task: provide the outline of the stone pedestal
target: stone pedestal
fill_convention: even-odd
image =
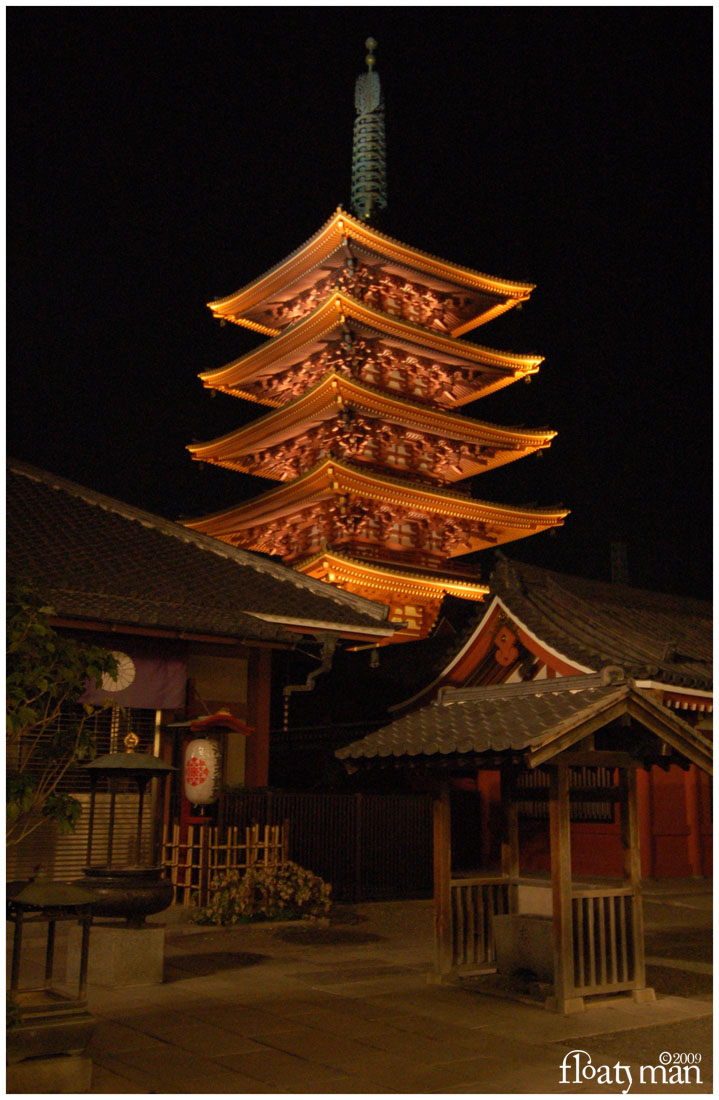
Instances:
[[[90,934],[89,949],[88,984],[108,988],[160,984],[164,977],[164,958],[165,928],[155,926],[129,928],[124,925],[111,925],[93,924]],[[79,971],[81,930],[77,925],[70,929],[67,953],[67,980],[72,981]]]

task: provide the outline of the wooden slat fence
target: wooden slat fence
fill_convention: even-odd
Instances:
[[[244,828],[232,827],[224,828],[188,825],[186,836],[182,837],[179,825],[166,826],[163,835],[162,862],[173,886],[173,903],[185,906],[195,905],[204,906],[208,904],[213,882],[228,871],[243,871],[255,866],[277,866],[288,860],[288,826],[286,822],[280,825],[249,825]]]
[[[458,973],[467,973],[492,966],[496,958],[492,918],[496,915],[506,914],[516,909],[516,885],[507,879],[499,879],[495,877],[464,877],[450,880],[450,888],[452,927],[452,965]]]
[[[253,822],[273,824],[288,820],[290,825],[290,858],[332,884],[333,901],[351,902],[411,897],[429,897],[432,893],[432,801],[429,795],[306,793],[278,793],[262,791],[226,792],[221,801],[221,824],[242,828]]]
[[[634,907],[636,903],[632,887],[622,888],[572,890],[572,925],[574,956],[574,987],[577,995],[615,992],[633,988],[636,984],[635,946],[634,941]]]

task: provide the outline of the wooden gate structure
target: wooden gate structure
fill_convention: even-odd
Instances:
[[[537,914],[524,898],[542,887],[542,881],[522,876],[518,807],[527,797],[526,776],[544,773],[548,782],[530,787],[532,801],[548,801],[551,876],[546,884],[545,929],[549,940],[552,987],[545,1006],[563,1014],[583,1010],[586,998],[599,994],[628,994],[638,1001],[654,1001],[654,992],[646,987],[637,799],[637,770],[642,767],[694,764],[711,774],[712,744],[654,697],[625,678],[622,668],[610,667],[598,674],[473,689],[442,689],[437,701],[338,751],[349,768],[391,764],[428,773],[436,779],[434,820],[435,977],[438,982],[497,969],[495,927],[501,919]],[[451,861],[450,780],[486,769],[501,771],[503,821],[500,871],[492,874],[453,876]],[[571,863],[571,807],[585,801],[613,803],[620,823],[624,877],[619,881],[573,879]]]

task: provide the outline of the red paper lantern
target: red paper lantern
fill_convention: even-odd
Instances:
[[[207,738],[198,738],[190,742],[185,749],[184,770],[184,790],[186,798],[195,805],[206,805],[216,801],[219,795],[221,779],[221,750],[217,741]]]

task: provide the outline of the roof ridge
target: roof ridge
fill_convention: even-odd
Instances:
[[[624,669],[615,665],[608,665],[597,673],[573,676],[564,676],[546,679],[468,688],[452,687],[441,688],[434,706],[446,706],[460,703],[506,699],[530,695],[554,694],[610,687],[622,687],[628,683]]]

